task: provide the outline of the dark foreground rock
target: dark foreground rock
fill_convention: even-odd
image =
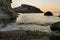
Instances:
[[[11,6],[12,0],[0,0],[0,23],[3,23],[3,26],[7,25],[8,23],[15,22],[15,21],[18,16],[18,14],[13,10]]]
[[[60,16],[60,15],[58,16],[59,18]]]
[[[59,22],[53,23],[50,27],[51,30],[56,32],[60,32],[60,20]]]
[[[0,40],[60,40],[60,32],[53,32],[53,31],[50,33],[38,31],[34,31],[26,30],[16,30],[12,31],[0,32]]]
[[[35,31],[25,30],[14,30],[16,31],[12,31],[0,32],[0,40],[49,40],[49,33],[39,31]]]
[[[60,40],[60,20],[59,22],[53,23],[50,27],[51,31],[52,31],[50,36],[50,40]]]
[[[14,8],[15,12],[20,13],[43,13],[43,11],[42,11],[38,8],[37,8],[34,6],[29,5],[25,4],[23,4],[19,7]]]
[[[43,14],[46,16],[53,16],[52,12],[48,11],[45,13]]]
[[[56,33],[57,32],[52,32],[50,36],[50,40],[60,40],[60,32]]]
[[[6,14],[7,14],[12,18],[14,18],[18,16],[18,14],[13,10],[11,6],[12,0],[1,0],[0,3],[0,10],[4,12]]]

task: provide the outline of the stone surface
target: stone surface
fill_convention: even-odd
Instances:
[[[49,39],[48,36],[49,38],[49,33],[39,31],[35,31],[25,30],[13,30],[15,31],[10,31],[0,32],[0,40],[49,40]]]
[[[53,31],[60,32],[60,20],[59,22],[53,23],[50,27],[51,31]]]
[[[12,20],[14,20],[15,21],[18,15],[11,7],[12,0],[0,0],[0,22],[4,24],[8,23],[9,20],[11,24]],[[1,22],[1,20],[2,20],[2,21]]]
[[[60,40],[60,32],[56,33],[57,32],[51,32],[50,39],[51,40]]]
[[[60,16],[60,15],[58,16],[59,18]]]

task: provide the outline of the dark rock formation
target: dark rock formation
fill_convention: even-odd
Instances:
[[[46,32],[36,31],[24,30],[13,30],[15,31],[10,31],[0,32],[0,40],[49,40],[49,39],[48,36],[49,38],[49,33]]]
[[[42,13],[44,12],[40,10],[40,9],[30,5],[24,4],[23,3],[20,7],[14,8],[15,12],[20,13]]]
[[[4,27],[6,23],[10,22],[11,23],[13,19],[15,21],[18,15],[14,10],[13,12],[13,9],[11,7],[12,0],[0,0],[0,22],[1,24],[2,22]]]
[[[43,15],[48,16],[53,16],[52,12],[48,11]]]
[[[60,20],[59,22],[53,23],[50,27],[51,30],[53,31],[60,32]]]
[[[60,15],[58,16],[59,18],[60,16]]]
[[[52,32],[50,36],[50,40],[60,40],[60,33]]]
[[[4,0],[0,1],[2,2],[1,6],[2,4],[1,9],[2,10],[7,14],[9,14],[11,18],[16,18],[18,14],[14,11],[11,7],[12,0]]]
[[[52,31],[50,36],[50,40],[60,40],[60,20],[59,22],[53,23],[50,27],[50,28]]]

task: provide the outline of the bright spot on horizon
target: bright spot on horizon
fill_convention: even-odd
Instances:
[[[39,8],[43,11],[47,11],[56,12],[60,12],[60,0],[11,0],[13,1],[12,5],[12,9],[13,8],[17,7],[22,5],[20,4],[26,4],[30,5],[35,6],[38,8]]]

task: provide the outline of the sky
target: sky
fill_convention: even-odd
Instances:
[[[26,4],[30,5],[35,6],[45,12],[47,11],[56,12],[60,12],[60,0],[12,0],[13,4],[12,2],[12,8],[14,8],[20,6],[22,5],[20,4]]]

